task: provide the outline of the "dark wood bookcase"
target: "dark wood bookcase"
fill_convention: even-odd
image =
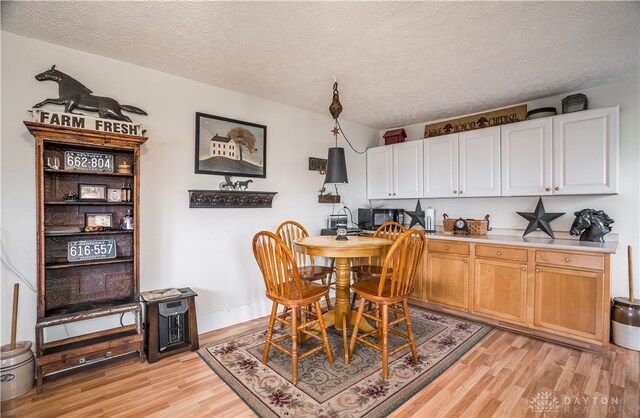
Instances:
[[[70,369],[116,358],[122,355],[136,353],[144,360],[141,305],[139,299],[139,202],[140,146],[146,141],[146,137],[115,134],[29,122],[24,122],[35,139],[38,277],[36,337],[36,373],[38,394],[42,389],[42,377]],[[123,315],[133,313],[136,323],[53,341],[45,341],[44,330],[49,327],[102,317]],[[121,189],[125,183],[131,186],[130,201],[113,202],[93,200],[65,200],[65,194],[78,193],[78,184],[106,186],[107,189]],[[104,240],[115,243],[115,257],[97,258],[94,254],[84,260],[69,261],[69,242]],[[113,156],[113,172],[92,169],[93,165],[75,169],[65,169],[65,155],[67,151],[76,153],[105,154]],[[86,213],[93,214],[112,214],[113,225],[103,231],[83,232]],[[129,211],[133,217],[133,229],[120,230],[120,221]],[[115,167],[125,161],[134,168],[131,173],[118,173]],[[47,166],[47,160],[56,157],[59,162],[58,169]]]

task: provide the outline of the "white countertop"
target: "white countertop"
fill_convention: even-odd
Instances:
[[[522,235],[523,231],[513,230],[503,230],[490,232],[486,235],[454,235],[454,236],[439,229],[436,233],[427,233],[427,239],[450,240],[471,242],[485,244],[505,245],[563,250],[579,251],[611,254],[615,253],[618,243],[617,238],[617,234],[609,234],[605,236],[605,242],[591,242],[581,241],[576,237],[570,237],[568,233],[557,233],[558,238],[552,238],[545,235],[543,236],[532,233],[524,237]],[[372,234],[376,231],[364,231]]]

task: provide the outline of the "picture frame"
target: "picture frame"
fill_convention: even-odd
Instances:
[[[98,212],[96,213],[85,213],[85,227],[96,227],[101,226],[105,228],[105,229],[109,229],[113,228],[113,212]]]
[[[107,184],[84,184],[80,183],[78,186],[78,200],[85,201],[107,201]]]
[[[122,202],[122,190],[120,189],[110,189],[112,188],[108,189],[108,202],[116,203],[117,202]]]
[[[195,174],[202,174],[266,178],[266,162],[267,126],[259,124],[196,112],[195,165]]]

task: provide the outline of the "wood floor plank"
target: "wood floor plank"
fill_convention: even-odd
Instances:
[[[500,330],[493,330],[489,335],[454,365],[389,416],[429,418],[439,416],[488,417],[538,417],[544,414],[531,408],[531,398],[539,393],[551,393],[559,403],[558,416],[593,417],[608,416],[637,418],[640,414],[640,353],[612,345],[607,356],[602,356]],[[136,357],[123,358],[119,361],[97,365],[72,373],[62,374],[45,379],[44,392],[39,395],[32,391],[16,399],[2,402],[1,417],[112,417],[116,416],[129,417],[255,417],[254,413],[208,366],[196,353],[180,353],[153,364],[141,364]],[[256,320],[201,335],[199,344],[204,345],[216,339],[233,335],[256,326],[267,326],[266,318]],[[602,402],[610,402],[603,409]]]

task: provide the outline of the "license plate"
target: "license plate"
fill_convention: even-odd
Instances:
[[[116,258],[116,241],[112,239],[108,240],[76,241],[68,241],[68,261],[80,261]]]
[[[92,153],[72,151],[65,151],[64,156],[64,165],[66,170],[94,171],[101,172],[114,172],[114,159],[113,155],[108,154]]]

